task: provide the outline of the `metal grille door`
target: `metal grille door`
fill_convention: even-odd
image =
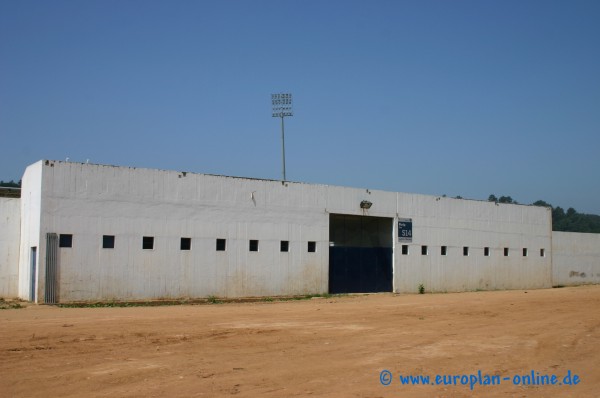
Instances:
[[[45,287],[45,303],[52,304],[57,303],[58,273],[58,237],[56,233],[48,233],[46,240],[46,264]]]
[[[31,302],[36,302],[36,280],[37,274],[36,276],[37,268],[37,247],[31,247],[30,258],[30,291],[29,298]]]
[[[331,214],[330,219],[329,274],[329,293],[356,293],[379,292],[391,292],[393,288],[393,219],[377,217]]]

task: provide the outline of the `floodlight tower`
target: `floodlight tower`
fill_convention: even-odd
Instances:
[[[292,93],[280,93],[278,94],[272,94],[272,117],[281,117],[281,126],[282,148],[283,172],[283,181],[286,181],[285,152],[284,124],[284,118],[288,116],[290,117],[293,116],[292,103]]]

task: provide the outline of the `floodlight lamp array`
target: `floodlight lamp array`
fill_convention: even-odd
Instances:
[[[293,116],[292,101],[292,93],[281,93],[277,94],[271,94],[272,100],[272,117],[282,117]]]

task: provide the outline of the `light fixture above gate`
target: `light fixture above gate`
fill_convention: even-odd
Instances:
[[[360,206],[361,209],[370,209],[372,205],[372,202],[366,200],[362,200],[364,201],[361,201]]]

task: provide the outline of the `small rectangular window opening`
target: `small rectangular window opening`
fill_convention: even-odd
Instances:
[[[103,235],[102,246],[102,248],[107,249],[114,249],[115,241],[115,236],[113,235]]]
[[[308,244],[308,252],[316,252],[316,242],[314,241],[309,241]]]
[[[280,252],[289,252],[289,241],[281,241],[280,244]]]
[[[182,237],[180,243],[180,250],[184,250],[186,251],[191,250],[191,238]]]
[[[509,256],[509,248],[505,247],[504,250],[504,256]]]
[[[463,256],[469,256],[469,247],[465,247],[467,246],[463,247]]]
[[[527,257],[528,255],[528,250],[527,248],[523,248],[522,252],[523,256],[523,257]]]
[[[409,254],[409,250],[408,245],[402,245],[402,255],[407,255]]]
[[[217,238],[216,241],[216,251],[226,251],[226,239]]]
[[[424,245],[421,247],[421,251],[422,255],[428,255],[428,246]]]
[[[71,234],[60,234],[59,239],[59,247],[64,248],[71,248],[72,246],[72,241],[73,235]]]
[[[447,246],[441,246],[441,254],[442,256],[446,256],[447,254]]]
[[[258,252],[259,250],[259,241],[257,240],[250,240],[249,243],[249,251],[254,252]]]
[[[490,248],[488,247],[484,247],[484,256],[490,256]]]
[[[542,248],[540,250],[540,255],[541,257],[545,257],[545,250],[546,249]]]
[[[148,236],[144,236],[143,239],[142,246],[144,250],[153,250],[154,244],[154,237]]]

